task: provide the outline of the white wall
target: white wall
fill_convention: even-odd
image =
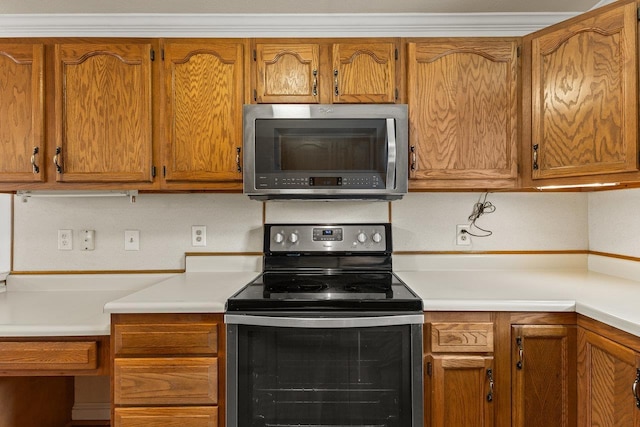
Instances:
[[[640,257],[640,189],[604,191],[590,193],[588,199],[590,250],[634,257]]]
[[[10,270],[11,260],[11,195],[7,194],[0,194],[0,272],[6,272]]]
[[[183,269],[185,252],[262,252],[263,203],[253,201],[240,194],[140,194],[134,204],[123,198],[31,198],[26,204],[16,197],[15,208],[14,271],[61,270],[132,270]],[[383,222],[391,220],[394,226],[394,250],[400,251],[564,250],[588,248],[588,195],[583,193],[491,193],[488,198],[496,207],[496,212],[479,218],[478,224],[492,230],[494,234],[486,238],[472,238],[472,247],[455,246],[455,224],[465,224],[480,193],[411,193],[402,200],[390,203],[382,202],[300,202],[267,202],[264,208],[264,221],[269,222]],[[57,229],[72,229],[74,233],[73,251],[57,250]],[[207,247],[191,247],[191,225],[207,225]],[[124,232],[127,228],[140,230],[140,251],[124,251]],[[83,228],[96,230],[96,246],[94,251],[80,251],[80,232]]]

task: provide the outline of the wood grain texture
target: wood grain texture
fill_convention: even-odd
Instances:
[[[576,327],[560,325],[523,325],[512,327],[512,357],[513,365],[512,372],[513,394],[513,427],[547,427],[551,425],[561,427],[572,427],[576,425]],[[522,357],[518,354],[522,349]],[[519,368],[517,362],[521,363]]]
[[[637,144],[637,8],[635,3],[628,3],[570,25],[560,27],[555,31],[532,39],[532,146],[538,144],[538,150],[533,152],[531,161],[539,167],[532,170],[532,179],[592,175],[608,173],[638,171]]]
[[[395,103],[396,75],[395,44],[391,42],[365,43],[351,43],[341,42],[333,44],[332,51],[333,70],[337,70],[338,76],[334,76],[333,87],[333,103]],[[338,93],[335,93],[335,85],[337,81]]]
[[[431,351],[434,352],[493,352],[493,323],[431,323]]]
[[[48,371],[57,370],[69,371],[78,370],[92,370],[98,367],[98,358],[97,343],[93,341],[85,342],[47,341],[34,342],[0,342],[0,372],[5,371],[39,370],[44,374]]]
[[[74,401],[74,377],[0,377],[0,426],[5,427],[65,427],[71,420],[71,414]]]
[[[430,427],[449,427],[453,426],[476,427],[488,427],[494,425],[493,416],[493,404],[486,399],[489,392],[489,383],[487,375],[487,369],[491,369],[493,358],[484,356],[440,355],[428,355],[427,362],[432,364],[432,375],[426,379],[429,387],[431,406],[425,410],[430,411]]]
[[[0,182],[42,182],[45,176],[44,169],[44,111],[43,88],[44,58],[44,45],[39,43],[31,44],[20,44],[0,43],[0,149],[2,153],[0,160]],[[30,160],[36,148],[39,154],[34,155],[34,160],[39,169],[36,173]]]
[[[218,366],[216,358],[115,358],[113,371],[114,405],[213,405],[217,404],[218,386]]]
[[[116,408],[113,427],[218,427],[218,407],[153,407],[151,408]]]
[[[242,113],[244,82],[243,43],[216,41],[185,43],[171,42],[165,44],[164,72],[165,76],[167,131],[164,157],[167,181],[209,182],[228,181],[242,181],[241,169],[242,154],[236,150],[242,147]]]
[[[60,161],[64,173],[57,173],[57,180],[63,182],[151,182],[152,148],[152,126],[151,45],[146,43],[100,44],[87,43],[83,44],[59,44],[55,46],[56,90],[56,146],[61,148]]]
[[[116,324],[114,330],[114,334],[115,356],[132,355],[187,355],[216,355],[218,340],[218,323],[198,323],[194,322],[189,324],[171,323],[135,325],[126,325]]]
[[[640,411],[636,406],[631,390],[632,385],[636,377],[636,370],[640,365],[640,357],[638,353],[603,336],[598,335],[583,328],[578,328],[578,399],[580,403],[578,407],[578,427],[596,426],[613,427],[640,427]]]
[[[285,43],[273,44],[257,43],[256,48],[257,74],[256,81],[257,103],[318,103],[320,90],[319,61],[319,44],[299,44]]]
[[[494,40],[462,39],[435,39],[430,41],[410,42],[407,46],[407,79],[410,128],[410,144],[415,150],[410,159],[410,178],[414,180],[442,180],[438,183],[431,184],[427,181],[422,187],[436,186],[443,187],[459,186],[458,181],[470,183],[480,179],[486,187],[513,186],[517,176],[518,88],[517,40],[513,39]]]

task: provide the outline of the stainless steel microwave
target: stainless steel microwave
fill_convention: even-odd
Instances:
[[[400,199],[408,190],[408,122],[406,105],[352,105],[262,104],[244,106],[243,123],[243,171],[244,193],[256,200],[283,199],[344,199],[393,200]]]

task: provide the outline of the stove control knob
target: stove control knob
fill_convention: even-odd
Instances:
[[[274,241],[277,243],[281,243],[284,241],[285,237],[283,233],[279,232],[277,233],[276,233],[274,237]]]
[[[357,240],[361,243],[365,243],[367,240],[367,235],[365,233],[361,232],[357,235]]]
[[[298,242],[299,238],[298,234],[294,232],[292,233],[291,233],[289,237],[289,241],[292,243],[294,243]]]
[[[372,235],[372,240],[376,243],[380,243],[382,241],[382,237],[380,233],[376,232]]]

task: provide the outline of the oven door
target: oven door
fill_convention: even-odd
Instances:
[[[227,333],[227,427],[274,427],[303,426],[326,427],[348,426],[373,427],[422,427],[423,421],[422,314],[362,317],[284,317],[241,315],[226,315]]]

